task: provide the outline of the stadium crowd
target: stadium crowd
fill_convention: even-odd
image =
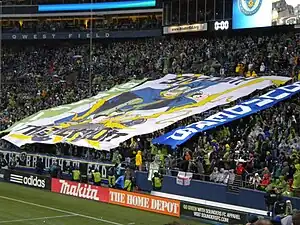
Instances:
[[[90,63],[90,52],[89,45],[67,43],[63,44],[35,44],[31,46],[4,45],[2,52],[2,81],[0,126],[2,131],[14,122],[42,109],[76,101],[88,97],[89,70],[92,69],[92,85],[91,89],[94,94],[100,91],[106,90],[117,84],[126,82],[131,79],[138,79],[145,78],[155,79],[169,73],[201,73],[218,76],[243,75],[248,71],[258,74],[279,74],[289,77],[293,69],[295,57],[298,52],[298,46],[297,37],[293,34],[278,34],[273,36],[255,37],[218,38],[204,39],[200,38],[184,39],[151,39],[101,43],[94,43],[92,51],[92,59]]]
[[[41,43],[30,46],[4,45],[2,52],[2,81],[0,109],[0,130],[4,130],[16,122],[40,110],[60,105],[74,102],[132,79],[156,79],[168,73],[202,73],[213,76],[240,76],[279,75],[285,76],[298,75],[298,64],[299,44],[297,34],[277,34],[270,36],[245,36],[217,38],[166,38],[94,43],[91,50],[89,45],[85,44],[68,43],[50,44]],[[153,155],[157,155],[163,168],[170,170],[177,168],[198,173],[216,173],[211,175],[211,181],[224,182],[226,176],[221,174],[233,169],[247,181],[251,178],[251,185],[256,188],[264,189],[271,184],[281,189],[288,196],[290,191],[288,184],[295,177],[293,186],[295,190],[300,189],[299,178],[299,159],[297,151],[300,149],[299,126],[296,121],[300,121],[299,96],[277,106],[253,116],[224,127],[206,133],[189,142],[176,153],[169,155],[167,149],[162,146],[155,146],[150,143],[152,138],[164,132],[162,131],[136,138],[125,143],[112,154],[71,146],[66,144],[58,145],[51,149],[56,155],[66,155],[102,160],[110,159],[115,163],[119,163],[126,158],[132,158],[138,150],[142,150],[143,166],[149,167],[148,163],[153,160]],[[177,126],[191,123],[202,118],[206,114],[189,118],[173,125]],[[30,150],[38,151],[45,150],[44,146],[31,146]],[[2,147],[14,148],[8,143],[2,142]],[[257,175],[252,178],[251,174],[257,171]],[[211,110],[208,114],[215,112]]]
[[[107,31],[137,30],[152,29],[161,29],[161,25],[162,23],[161,18],[154,15],[148,15],[150,16],[138,17],[134,19],[127,17],[125,18],[121,17],[105,18],[94,18],[93,23],[90,24],[89,20],[67,20],[55,21],[45,20],[21,21],[16,21],[8,23],[4,23],[2,27],[2,33],[31,33],[46,32],[50,33],[61,32],[89,32],[92,25],[92,32]]]

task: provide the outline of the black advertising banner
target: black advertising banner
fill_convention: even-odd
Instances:
[[[215,222],[219,224],[241,225],[243,225],[247,223],[247,214],[245,213],[231,210],[220,208],[210,206],[191,203],[181,202],[181,215],[190,217],[201,220],[205,220]]]
[[[2,155],[8,165],[12,160],[16,161],[16,168],[20,170],[25,169],[33,171],[36,171],[37,162],[39,158],[40,159],[45,170],[49,170],[51,166],[55,163],[59,165],[63,174],[70,174],[70,170],[75,167],[80,168],[82,175],[91,175],[91,171],[96,169],[101,172],[102,178],[108,178],[107,172],[111,166],[114,166],[114,164],[89,161],[76,159],[77,158],[66,158],[54,156],[44,155],[32,154],[24,152],[16,152],[0,150],[0,155]],[[5,169],[9,168],[6,165],[4,168]]]
[[[25,173],[20,171],[10,170],[5,170],[5,180],[11,183],[19,184],[23,186],[25,186],[43,189],[50,190],[51,188],[51,178],[46,176],[42,176],[34,174]]]
[[[40,32],[42,33],[2,33],[2,40],[63,40],[80,39],[82,40],[91,38],[96,39],[120,38],[136,38],[153,37],[157,37],[162,35],[162,31],[159,29],[153,30],[143,30],[121,31],[106,31],[108,32],[102,31],[96,32],[96,31],[92,33],[88,32],[62,32],[46,33]]]
[[[10,5],[5,5],[3,6],[2,7],[2,15],[7,15],[20,14],[21,17],[22,15],[23,14],[36,14],[38,11],[38,6],[30,6],[16,5],[8,6]]]

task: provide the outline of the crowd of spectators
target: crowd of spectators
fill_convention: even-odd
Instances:
[[[166,38],[94,43],[91,49],[88,44],[65,43],[51,44],[40,43],[30,46],[4,45],[2,52],[2,86],[0,96],[0,130],[6,129],[15,122],[40,110],[77,101],[130,80],[143,78],[156,79],[168,73],[202,73],[213,76],[237,76],[278,75],[289,76],[298,74],[298,60],[299,46],[297,34],[277,34],[270,36],[241,36],[232,38],[228,37],[171,39]],[[143,151],[143,162],[152,162],[152,155],[157,155],[163,167],[169,170],[176,167],[198,173],[212,173],[215,167],[221,173],[231,174],[234,170],[246,180],[250,180],[251,174],[257,170],[258,174],[251,179],[254,188],[265,188],[270,184],[281,185],[283,192],[290,192],[287,185],[297,173],[298,157],[297,150],[300,149],[299,127],[296,122],[300,120],[299,95],[293,99],[261,113],[221,128],[206,133],[199,136],[173,155],[166,154],[167,148],[160,146],[153,146],[150,142],[152,137],[161,133],[153,133],[139,138],[135,138],[125,143],[112,154],[72,146],[64,144],[55,146],[52,150],[57,155],[74,155],[80,157],[102,160],[108,159],[117,162],[126,158],[130,159],[138,149]],[[232,177],[220,174],[212,175],[210,180],[223,183],[232,182]],[[195,116],[179,122],[175,126],[183,125],[200,119],[206,115]],[[189,160],[178,161],[182,154],[189,155]],[[268,185],[261,185],[264,179],[269,179]],[[35,151],[40,151],[41,147],[35,146]],[[9,143],[5,143],[1,145],[7,147]]]
[[[198,38],[184,39],[152,39],[99,43],[95,43],[92,48],[87,44],[56,43],[52,44],[38,44],[23,46],[5,44],[2,49],[2,81],[0,126],[2,131],[16,121],[42,109],[73,102],[88,96],[90,88],[93,94],[105,90],[117,84],[126,82],[131,79],[138,79],[145,78],[155,79],[169,73],[202,73],[217,76],[243,75],[248,71],[258,74],[278,74],[289,77],[293,70],[295,58],[298,53],[298,46],[297,35],[291,34],[278,34],[270,37],[266,36],[258,37],[213,38],[209,39]],[[92,85],[89,86],[89,81],[90,68],[92,75]],[[92,49],[92,57],[89,56]]]
[[[284,103],[255,115],[216,130],[209,132],[205,135],[201,135],[196,146],[201,155],[210,156],[203,160],[211,172],[215,168],[211,175],[211,181],[220,182],[220,178],[215,180],[216,174],[224,173],[224,168],[226,170],[235,169],[237,174],[242,176],[246,182],[248,180],[250,187],[262,190],[269,189],[275,187],[279,189],[286,195],[291,195],[292,186],[295,192],[299,187],[298,181],[299,177],[299,155],[300,145],[299,126],[298,122],[300,119],[299,107],[300,99],[298,96]],[[293,180],[296,176],[297,180]],[[220,172],[217,171],[221,168]]]
[[[3,23],[2,29],[3,33],[31,33],[46,32],[50,33],[61,32],[89,32],[92,25],[92,32],[109,31],[135,30],[156,29],[161,29],[161,23],[162,25],[161,17],[154,15],[150,15],[148,16],[137,17],[133,18],[127,17],[93,18],[92,22],[91,24],[89,19],[83,20],[61,20],[57,21],[45,20],[26,20],[21,22],[19,21]]]

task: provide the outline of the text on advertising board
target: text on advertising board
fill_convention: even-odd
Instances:
[[[203,220],[206,220],[228,224],[235,225],[241,224],[246,224],[247,220],[246,215],[245,213],[219,208],[212,207],[205,205],[201,205],[190,203],[181,203],[181,215],[187,216]]]
[[[20,184],[26,186],[38,188],[43,189],[50,189],[50,178],[48,177],[36,175],[32,175],[30,174],[24,173],[17,171],[10,172],[8,169],[6,173],[10,175],[7,178],[8,181],[12,183]]]
[[[109,189],[109,203],[138,209],[167,215],[172,216],[179,217],[180,215],[180,201],[163,198],[147,195],[129,192],[113,189]]]
[[[217,21],[214,23],[214,27],[215,31],[222,30],[228,30],[229,28],[229,21]]]
[[[60,40],[89,39],[90,37],[96,39],[119,38],[148,37],[154,37],[161,36],[161,30],[159,29],[151,29],[153,30],[149,30],[119,31],[109,31],[107,32],[103,31],[93,32],[92,34],[88,32],[64,32],[42,33],[23,33],[25,32],[19,33],[6,33],[6,32],[2,34],[2,39],[5,40]]]
[[[73,196],[86,199],[98,201],[103,202],[108,202],[109,190],[108,188],[105,188],[97,186],[81,183],[75,182],[59,179],[52,178],[51,191],[57,193],[61,193],[61,194]]]
[[[163,27],[163,34],[168,34],[183,33],[192,32],[207,31],[207,23],[202,23],[204,24],[193,24],[187,25],[175,26]]]

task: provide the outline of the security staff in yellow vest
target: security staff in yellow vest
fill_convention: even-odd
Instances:
[[[81,174],[78,168],[75,168],[72,172],[72,180],[75,181],[80,182],[81,178]]]
[[[126,191],[130,191],[128,192],[132,191],[133,187],[132,180],[130,179],[125,179],[124,186],[124,190]]]
[[[94,171],[92,171],[92,177],[94,185],[99,186],[101,185],[101,174],[97,169]]]
[[[162,187],[162,181],[163,177],[161,176],[156,172],[154,174],[154,178],[153,176],[152,181],[153,190],[156,191],[160,191]]]

